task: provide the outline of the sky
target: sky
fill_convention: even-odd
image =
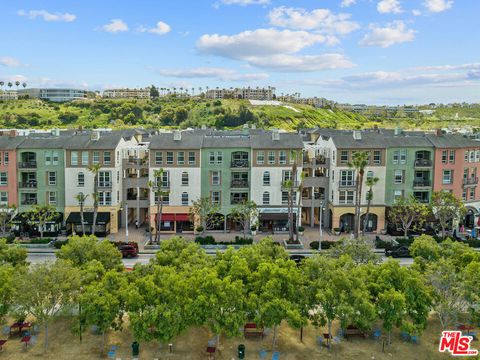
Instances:
[[[143,87],[153,84],[158,87],[197,88],[275,86],[277,94],[300,93],[302,97],[323,97],[343,103],[388,104],[421,104],[433,102],[480,102],[480,45],[478,41],[480,4],[477,0],[148,0],[2,0],[0,4],[0,23],[3,31],[0,45],[0,81],[26,81],[29,87],[80,87],[98,91],[114,87]]]

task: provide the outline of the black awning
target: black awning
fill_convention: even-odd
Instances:
[[[96,224],[100,225],[104,225],[110,222],[110,213],[108,212],[99,212],[98,211],[97,216]],[[66,221],[66,223],[77,224],[81,224],[81,217],[80,212],[71,212],[68,217]],[[85,212],[84,215],[84,220],[85,224],[93,224],[93,212]]]

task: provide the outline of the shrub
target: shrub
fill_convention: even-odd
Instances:
[[[239,236],[235,236],[235,240],[234,244],[237,245],[249,245],[253,243],[253,239],[251,238],[244,238]],[[232,244],[230,243],[224,242],[224,244]]]
[[[54,242],[54,246],[56,249],[60,249],[60,248],[68,243],[68,240],[58,240]]]
[[[251,231],[256,231],[257,230],[257,226],[256,225],[252,225],[251,227]]]
[[[414,239],[413,238],[409,238],[399,237],[394,240],[397,241],[399,245],[404,245],[409,246],[413,243]]]
[[[469,246],[475,248],[480,248],[480,240],[474,239],[469,239],[466,241]]]
[[[197,243],[201,245],[212,245],[216,244],[215,240],[213,236],[208,235],[208,236],[203,237],[201,236],[197,236],[195,239],[195,243]]]
[[[303,226],[299,226],[298,229],[299,232],[304,232],[305,228]]]
[[[7,244],[12,244],[15,240],[16,238],[14,234],[12,233],[9,234],[9,235],[5,237],[5,238],[7,242]]]
[[[33,238],[27,243],[34,244],[47,244],[53,241],[53,239],[49,238]]]
[[[197,226],[196,229],[197,232],[203,232],[204,231],[204,227],[202,226]]]
[[[321,246],[322,244],[322,250],[330,249],[330,248],[338,242],[332,241],[322,241]],[[310,248],[314,250],[318,250],[319,246],[319,241],[312,241],[310,244]]]
[[[342,229],[338,227],[334,227],[336,228],[333,228],[334,232],[340,232],[341,230]]]

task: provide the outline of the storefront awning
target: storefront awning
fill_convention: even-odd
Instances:
[[[282,213],[267,213],[263,214],[260,214],[259,217],[261,221],[272,220],[288,220],[288,214]],[[296,217],[295,215],[297,214],[293,213],[294,218]]]
[[[110,222],[110,213],[108,212],[99,212],[98,211],[97,216],[96,224],[100,225],[104,225]],[[77,224],[81,224],[81,216],[80,212],[74,212],[70,213],[66,221],[66,223]],[[85,212],[84,215],[84,220],[85,224],[93,224],[93,212]]]
[[[188,214],[162,214],[161,219],[163,221],[190,221],[190,215]],[[157,214],[157,219],[159,218],[159,214]]]

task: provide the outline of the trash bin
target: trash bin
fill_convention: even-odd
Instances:
[[[240,359],[244,359],[245,357],[245,346],[244,344],[240,344],[238,347],[238,358]]]
[[[134,341],[131,346],[132,346],[132,356],[138,356],[139,354],[139,343],[136,341]]]

